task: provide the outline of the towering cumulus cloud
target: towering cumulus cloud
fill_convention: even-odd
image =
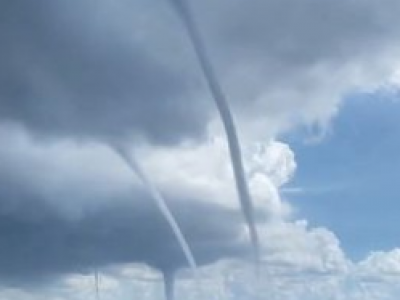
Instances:
[[[259,242],[254,219],[253,203],[252,203],[242,161],[241,150],[233,117],[230,111],[229,106],[221,87],[217,79],[211,63],[209,59],[198,29],[195,23],[189,7],[185,0],[170,0],[173,4],[183,21],[187,29],[187,31],[192,42],[209,87],[220,114],[225,128],[228,141],[231,159],[238,193],[241,204],[242,211],[248,225],[251,240],[254,250],[254,257],[256,264],[259,259]]]

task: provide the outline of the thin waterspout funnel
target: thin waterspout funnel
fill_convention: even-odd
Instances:
[[[95,288],[95,294],[96,300],[99,300],[100,298],[99,281],[99,273],[97,267],[94,272]]]
[[[174,300],[174,284],[175,280],[174,273],[173,271],[164,271],[163,274],[164,287],[166,300]]]
[[[192,43],[200,65],[221,117],[227,137],[232,165],[234,173],[237,190],[241,206],[242,212],[249,228],[250,237],[253,248],[255,261],[257,266],[259,260],[259,240],[254,218],[254,210],[243,166],[241,150],[238,138],[234,120],[227,101],[215,73],[212,65],[208,57],[206,49],[202,40],[197,26],[194,20],[190,9],[185,0],[170,0],[176,9],[184,24],[190,39]]]
[[[127,164],[137,175],[155,201],[157,206],[162,214],[165,218],[172,230],[179,243],[180,246],[190,267],[192,270],[195,277],[196,276],[197,265],[191,250],[179,226],[171,212],[168,207],[165,200],[153,183],[149,178],[133,155],[126,147],[122,146],[113,145],[112,147],[116,152]]]

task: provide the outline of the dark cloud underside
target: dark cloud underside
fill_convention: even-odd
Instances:
[[[0,120],[20,122],[36,133],[50,134],[54,136],[71,136],[83,138],[96,138],[107,139],[111,138],[144,137],[154,142],[165,143],[173,143],[190,136],[195,137],[201,134],[207,122],[207,105],[200,101],[194,101],[190,83],[178,69],[168,68],[156,57],[152,57],[148,49],[150,45],[133,38],[137,31],[146,33],[146,28],[135,27],[135,23],[124,20],[127,26],[132,26],[131,30],[122,31],[117,21],[119,16],[111,11],[110,16],[105,16],[100,13],[107,8],[106,2],[84,1],[84,5],[57,0],[53,1],[30,1],[18,0],[2,2],[0,10],[0,39],[1,43],[0,56]],[[135,10],[135,5],[129,9]],[[120,17],[127,18],[128,14]]]
[[[0,279],[5,284],[39,280],[70,273],[84,273],[92,271],[94,267],[99,268],[115,264],[133,262],[145,263],[160,269],[176,269],[187,265],[185,257],[166,223],[149,197],[140,193],[135,195],[135,201],[130,201],[131,195],[120,195],[128,201],[120,201],[116,204],[111,203],[102,207],[85,211],[79,220],[70,220],[58,212],[41,199],[30,194],[15,192],[18,187],[14,187],[12,192],[4,188],[0,188],[0,231],[1,235],[0,250]],[[190,201],[190,206],[184,206],[188,199],[170,202],[172,209],[200,264],[208,263],[227,256],[244,256],[249,249],[247,243],[238,242],[240,216],[235,212],[197,201]],[[199,215],[208,216],[205,224]]]

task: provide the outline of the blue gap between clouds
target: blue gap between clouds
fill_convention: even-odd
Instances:
[[[345,251],[352,259],[357,260],[364,258],[371,251],[389,250],[400,246],[400,229],[398,225],[400,218],[400,100],[399,95],[357,94],[348,97],[332,125],[332,130],[322,141],[312,144],[304,142],[306,137],[305,130],[301,129],[280,138],[290,144],[295,153],[298,169],[295,177],[290,186],[304,188],[304,192],[296,194],[286,194],[285,197],[299,210],[299,216],[308,220],[312,226],[323,226],[329,228],[338,236]]]

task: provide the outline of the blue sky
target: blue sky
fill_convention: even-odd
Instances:
[[[322,225],[332,229],[340,238],[342,245],[353,259],[364,258],[371,250],[388,250],[400,245],[398,223],[400,207],[400,187],[398,181],[398,175],[400,171],[400,99],[393,94],[387,95],[381,93],[365,94],[360,93],[349,96],[342,106],[325,137],[318,142],[307,143],[304,138],[304,133],[298,132],[286,138],[295,152],[298,165],[297,173],[290,185],[305,189],[302,193],[290,195],[290,200],[299,209],[299,214],[307,218],[314,225]]]

